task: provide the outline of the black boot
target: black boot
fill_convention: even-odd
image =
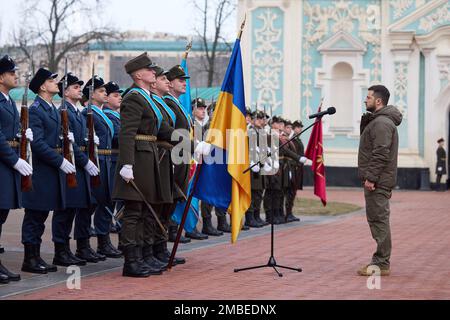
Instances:
[[[45,266],[41,264],[39,260],[36,255],[35,245],[31,244],[24,244],[24,259],[21,270],[25,272],[27,272],[39,274],[46,274],[47,270]]]
[[[21,280],[21,278],[19,274],[16,274],[9,271],[6,267],[2,265],[1,260],[0,262],[0,276],[2,275],[6,275],[8,279],[8,283],[10,281],[17,281]],[[1,280],[0,282],[1,284]]]
[[[223,235],[223,232],[219,231],[213,227],[212,223],[211,218],[203,218],[203,224],[202,233],[208,235],[215,236],[219,236]]]
[[[153,253],[155,257],[159,260],[164,263],[168,263],[169,262],[171,253],[167,250],[167,244],[168,243],[164,242],[163,243],[155,244],[153,246]],[[173,267],[174,266],[178,264],[183,264],[186,262],[185,258],[179,257],[174,257],[173,263]]]
[[[140,256],[141,248],[137,246],[126,246],[123,252],[125,258],[122,275],[128,277],[146,277],[150,276],[150,272],[144,267],[144,263],[140,261],[139,256]]]
[[[122,257],[122,252],[118,250],[112,245],[109,234],[105,235],[97,235],[98,245],[97,249],[97,253],[100,254],[107,256],[105,257],[114,258],[118,258]]]
[[[293,222],[300,221],[300,219],[296,217],[291,213],[293,212],[289,213],[286,216],[286,222]]]
[[[0,254],[1,254],[5,252],[4,248],[0,245]]]
[[[171,242],[175,242],[177,234],[178,228],[177,226],[169,226],[169,237],[168,241]],[[187,243],[191,242],[191,239],[187,238],[182,235],[180,237],[179,243]]]
[[[255,210],[254,213],[254,217],[257,222],[262,226],[265,226],[269,224],[268,222],[261,219],[260,214],[260,210]]]
[[[73,264],[78,266],[82,266],[86,265],[87,260],[81,259],[75,256],[72,252],[70,248],[70,244],[69,241],[66,241],[65,245],[64,243],[65,250],[66,252],[73,262]]]
[[[249,227],[255,228],[259,228],[263,226],[257,222],[254,218],[253,213],[251,212],[246,212],[245,215],[245,225]]]
[[[0,284],[8,284],[9,282],[10,281],[8,276],[7,275],[0,272]]]
[[[84,238],[82,239],[77,239],[77,249],[75,255],[78,258],[86,261],[92,263],[96,263],[100,261],[98,257],[90,246],[89,240],[88,238]]]
[[[218,221],[218,225],[217,230],[221,231],[225,233],[231,233],[231,226],[228,224],[227,220],[226,215],[222,216],[217,216]]]
[[[195,228],[194,229],[192,232],[187,232],[185,233],[186,237],[193,239],[200,240],[204,240],[208,239],[208,237],[207,235],[200,232]]]
[[[54,243],[55,248],[55,252],[53,260],[53,264],[59,266],[67,266],[65,267],[76,264],[75,263],[75,262],[70,256],[66,250],[66,247],[64,243]]]
[[[47,272],[57,272],[57,268],[55,265],[46,263],[41,257],[40,254],[40,250],[41,244],[37,244],[39,245],[35,245],[35,250],[36,258],[38,259],[39,263],[43,265],[46,269]]]
[[[167,263],[165,263],[157,259],[153,254],[153,247],[149,245],[144,245],[142,249],[143,259],[145,263],[149,268],[150,272],[154,272],[151,274],[161,274],[162,271],[166,271],[167,269]]]

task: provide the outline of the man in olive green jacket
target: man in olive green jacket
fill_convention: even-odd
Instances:
[[[391,238],[389,219],[390,215],[389,200],[392,194],[392,190],[396,184],[398,148],[399,144],[397,128],[402,120],[402,113],[393,106],[387,105],[390,94],[387,88],[381,85],[369,87],[365,103],[368,112],[361,117],[361,133],[358,157],[358,174],[363,183],[366,205],[366,215],[372,236],[377,243],[377,249],[372,258],[371,263],[358,270],[358,275],[368,276],[378,269],[382,276],[390,274]]]

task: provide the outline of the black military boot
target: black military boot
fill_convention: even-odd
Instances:
[[[6,267],[2,265],[1,260],[0,262],[0,276],[2,275],[6,275],[8,279],[8,283],[10,281],[17,281],[21,280],[21,278],[19,274],[16,274],[9,271]],[[0,282],[1,284],[1,280]]]
[[[66,243],[64,243],[65,250],[69,256],[72,260],[74,265],[81,266],[82,266],[86,265],[87,261],[83,259],[81,259],[75,256],[72,252],[70,248],[70,244],[69,241],[66,241]]]
[[[75,255],[78,258],[86,261],[92,263],[96,263],[100,261],[98,257],[90,246],[88,238],[85,238],[81,239],[77,239],[77,249]]]
[[[287,214],[286,217],[286,221],[287,223],[292,222],[300,221],[300,219],[296,217],[291,213],[293,212],[291,212]]]
[[[168,251],[166,242],[161,242],[163,243],[155,244],[153,246],[153,253],[155,257],[159,260],[164,263],[168,263],[170,258],[171,253]],[[174,266],[178,264],[183,264],[186,262],[185,258],[179,257],[174,257],[173,263],[173,267]]]
[[[149,245],[144,245],[142,248],[143,259],[145,263],[149,268],[151,274],[162,274],[160,273],[167,270],[167,263],[161,261],[156,258],[153,254],[153,247]]]
[[[254,217],[257,222],[262,226],[265,226],[269,224],[269,223],[261,219],[260,214],[260,210],[255,210],[254,213]]]
[[[41,244],[37,244],[39,245],[35,245],[35,250],[36,258],[38,259],[39,263],[43,265],[46,268],[47,272],[57,272],[57,268],[56,266],[52,264],[48,264],[41,258],[40,253]]]
[[[200,240],[204,240],[208,239],[208,235],[204,234],[200,232],[195,228],[194,229],[192,232],[185,232],[186,237],[193,239]]]
[[[274,222],[274,224],[277,225],[285,223],[284,218],[281,211],[278,209],[272,210],[274,217],[273,216]]]
[[[0,284],[8,284],[9,282],[10,281],[8,276],[6,276],[8,275],[1,272],[0,273]]]
[[[231,233],[231,226],[228,224],[227,220],[226,215],[222,216],[217,216],[218,221],[218,225],[217,230],[221,231],[225,233]]]
[[[75,262],[70,256],[66,250],[65,244],[63,243],[54,243],[55,248],[55,252],[53,260],[53,264],[59,266],[68,266],[73,265],[76,263]]]
[[[46,274],[47,270],[45,266],[41,264],[39,260],[36,255],[35,245],[31,244],[24,244],[24,259],[21,270],[25,272],[27,272],[39,274]]]
[[[249,227],[255,228],[259,228],[263,226],[260,224],[255,220],[252,212],[246,212],[245,215],[245,225]]]
[[[1,254],[5,252],[4,248],[0,245],[0,254]]]
[[[97,235],[98,245],[97,249],[97,253],[100,254],[107,256],[105,257],[114,258],[118,258],[122,257],[122,252],[118,250],[112,245],[109,234],[105,235]]]
[[[169,226],[168,231],[169,237],[168,241],[171,242],[175,242],[176,237],[177,235],[178,227],[176,226]],[[187,243],[191,242],[191,239],[187,238],[182,235],[180,237],[179,243]]]
[[[213,227],[212,223],[211,218],[203,218],[203,224],[202,233],[207,235],[216,236],[222,236],[223,234],[223,232],[219,231]]]
[[[146,277],[150,276],[150,273],[146,267],[144,267],[144,263],[138,260],[141,252],[141,248],[137,246],[126,246],[123,251],[125,260],[124,263],[122,275],[126,277]]]

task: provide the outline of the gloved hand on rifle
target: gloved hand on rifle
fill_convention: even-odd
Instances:
[[[26,128],[25,134],[26,138],[31,142],[33,141],[33,133],[31,129],[32,128],[28,128],[27,130]]]
[[[88,162],[84,167],[84,168],[88,173],[91,176],[98,176],[99,172],[99,170],[95,164],[90,160],[88,160]]]
[[[99,137],[96,135],[94,135],[94,144],[98,146],[100,145]]]
[[[76,142],[75,141],[74,137],[73,132],[68,132],[68,135],[67,136],[69,140],[72,144]]]
[[[260,171],[260,165],[259,163],[255,165],[255,163],[254,162],[250,162],[250,166],[253,168],[251,170],[255,173],[259,173]]]
[[[63,172],[67,174],[71,174],[76,172],[76,170],[75,166],[66,159],[63,159],[63,161],[60,167],[60,168]]]
[[[30,164],[26,161],[20,158],[19,158],[15,165],[12,167],[16,170],[22,175],[24,176],[28,176],[32,174],[33,170],[33,169]]]
[[[128,183],[130,182],[128,181],[134,180],[133,170],[133,166],[131,165],[124,165],[120,171],[120,176]]]

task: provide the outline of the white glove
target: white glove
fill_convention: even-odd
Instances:
[[[438,167],[437,170],[437,171],[441,172],[439,171],[443,171],[442,168],[443,167]]]
[[[74,137],[73,132],[68,132],[68,135],[67,136],[69,140],[72,144],[76,142],[75,141]]]
[[[128,183],[130,180],[134,180],[133,171],[133,166],[131,165],[124,165],[120,171],[120,174],[123,179]]]
[[[302,156],[299,158],[299,162],[305,164],[308,159],[306,157]]]
[[[259,164],[255,165],[252,161],[250,164],[252,166],[253,166],[251,170],[255,173],[261,172],[260,171],[260,166]]]
[[[15,165],[12,167],[16,170],[22,175],[24,176],[28,176],[32,174],[33,170],[33,169],[28,163],[28,162],[20,158],[19,158]]]
[[[71,174],[76,172],[76,169],[74,165],[70,163],[67,159],[64,159],[62,164],[61,164],[60,168],[63,172],[67,174]]]
[[[94,144],[98,146],[100,145],[99,137],[96,135],[94,135]]]
[[[274,161],[273,166],[273,168],[276,170],[280,169],[278,168],[280,167],[278,158]]]
[[[31,142],[33,141],[33,133],[31,129],[32,128],[28,128],[27,130],[26,128],[25,134],[26,138]]]
[[[263,170],[266,172],[271,172],[272,170],[272,159],[268,158],[264,165]]]
[[[307,165],[311,166],[313,164],[312,161],[313,160],[307,159],[305,163],[305,165]]]
[[[90,159],[87,164],[84,167],[84,168],[88,173],[91,176],[98,176],[99,172],[99,170],[95,164],[94,164]]]
[[[210,154],[212,147],[212,145],[204,141],[200,141],[202,142],[199,142],[195,149],[194,153],[206,156]]]

